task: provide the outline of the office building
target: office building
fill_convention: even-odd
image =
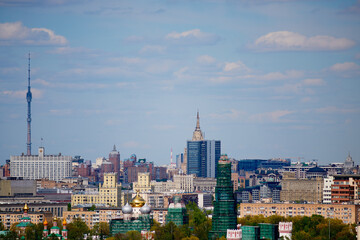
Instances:
[[[217,171],[218,171],[217,177],[217,181],[215,193],[214,210],[212,218],[212,228],[209,234],[209,239],[219,238],[227,235],[227,229],[237,229],[237,224],[236,201],[234,197],[233,186],[231,179],[231,164],[228,160],[227,156],[223,155],[218,163]]]
[[[200,128],[199,116],[199,112],[197,112],[197,122],[196,127],[193,133],[192,141],[187,141],[186,157],[187,169],[186,174],[194,174],[198,177],[210,177],[214,178],[216,174],[216,166],[221,154],[221,145],[220,141],[216,140],[205,140],[202,132]]]
[[[221,151],[221,142],[218,140],[203,140],[201,141],[187,141],[187,174],[194,174],[198,177],[208,177],[215,178],[216,170],[216,165],[220,157]]]
[[[51,180],[59,181],[67,177],[71,177],[72,163],[72,156],[64,156],[60,153],[57,155],[45,155],[45,151],[44,147],[40,147],[38,151],[38,155],[31,155],[11,156],[10,159],[11,177],[19,177],[25,179],[35,180],[45,178]]]

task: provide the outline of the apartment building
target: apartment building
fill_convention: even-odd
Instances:
[[[345,204],[341,205],[337,204],[301,204],[279,203],[241,203],[239,211],[240,213],[240,217],[255,215],[262,215],[268,217],[274,215],[278,215],[286,217],[301,216],[311,216],[315,214],[320,215],[326,218],[336,218],[341,220],[345,223],[350,224],[358,224],[360,220],[359,215],[360,205],[349,205]]]

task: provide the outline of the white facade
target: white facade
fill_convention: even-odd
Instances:
[[[279,222],[279,235],[280,239],[282,236],[284,239],[288,239],[291,240],[292,238],[292,231],[293,225],[292,227],[292,222]]]
[[[72,156],[52,155],[45,155],[44,147],[40,147],[38,151],[38,155],[30,155],[12,156],[10,157],[11,177],[21,177],[25,179],[35,180],[45,178],[50,180],[59,181],[67,177],[71,177],[72,161]]]
[[[207,146],[207,166],[207,177],[215,178],[215,170],[216,161],[215,156],[216,158],[215,151],[215,140],[209,140],[206,142]]]
[[[181,192],[193,192],[194,190],[194,182],[195,174],[190,174],[192,175],[175,175],[173,176],[173,180],[175,184],[176,191]]]
[[[334,177],[332,176],[328,176],[330,177],[324,178],[323,199],[323,203],[326,204],[331,204],[331,186],[334,182]]]

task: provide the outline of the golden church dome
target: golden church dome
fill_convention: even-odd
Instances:
[[[65,225],[66,227],[67,223],[65,217],[62,223],[64,227]]]
[[[27,204],[25,203],[24,209],[23,207],[24,212],[28,212],[29,208]]]
[[[139,194],[139,192],[137,192],[137,194],[132,200],[130,203],[131,206],[134,207],[143,207],[141,206],[145,205],[145,201]]]
[[[45,220],[43,223],[44,226],[47,226],[48,224],[46,217]]]

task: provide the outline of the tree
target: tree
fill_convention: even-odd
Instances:
[[[72,205],[71,207],[71,203],[68,203],[67,207],[67,211],[71,211]]]
[[[180,240],[198,240],[200,239],[194,236],[190,236],[190,237],[183,238]]]
[[[4,226],[3,222],[0,221],[0,231],[4,231],[5,230],[5,226]]]
[[[67,225],[68,233],[68,239],[77,240],[83,240],[85,234],[89,233],[89,229],[85,222],[80,219],[82,218],[79,218],[75,219],[70,223]]]
[[[9,231],[4,235],[6,236],[1,236],[1,239],[4,240],[14,240],[18,239],[18,234],[14,231]]]
[[[132,240],[140,240],[142,239],[141,234],[140,232],[136,231],[128,231],[126,234],[127,239]]]
[[[87,210],[90,211],[95,211],[96,207],[94,204]]]
[[[91,231],[91,235],[95,235],[100,236],[100,239],[105,239],[105,236],[109,236],[110,232],[109,224],[106,222],[99,222],[101,223],[96,223],[93,227]]]

